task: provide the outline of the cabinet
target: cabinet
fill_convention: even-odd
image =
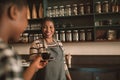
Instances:
[[[41,37],[41,22],[42,18],[47,16],[51,17],[54,21],[55,23],[55,27],[58,35],[58,39],[60,39],[60,33],[61,31],[65,31],[65,37],[68,30],[71,30],[72,36],[72,42],[74,42],[74,38],[73,40],[74,35],[74,33],[73,35],[74,30],[78,30],[78,41],[76,42],[83,42],[94,41],[92,42],[99,41],[120,41],[120,1],[118,0],[73,0],[75,1],[71,0],[28,0],[28,6],[29,4],[28,11],[30,16],[27,18],[29,18],[29,22],[28,26],[29,26],[25,32],[22,34],[27,33],[28,35],[28,42],[31,42],[40,37]],[[85,37],[85,39],[83,39],[81,38]],[[81,34],[84,32],[84,35]],[[36,38],[34,37],[37,36]],[[63,13],[64,11],[64,15]],[[32,36],[32,40],[31,38]],[[64,38],[66,39],[66,37]],[[64,41],[66,42],[68,41]],[[49,13],[51,14],[48,14]]]

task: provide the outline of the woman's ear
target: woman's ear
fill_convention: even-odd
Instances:
[[[10,19],[15,20],[17,19],[18,11],[18,10],[17,6],[13,5],[11,5],[8,9],[8,16]]]

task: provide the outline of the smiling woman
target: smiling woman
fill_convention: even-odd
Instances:
[[[42,24],[42,28],[43,38],[35,41],[33,42],[30,48],[30,54],[34,54],[30,56],[30,59],[35,59],[37,55],[35,54],[42,54],[43,50],[44,50],[48,51],[50,55],[50,59],[48,64],[47,65],[44,69],[38,71],[35,75],[33,79],[34,80],[66,80],[67,77],[67,80],[71,80],[71,78],[67,67],[65,63],[64,62],[65,58],[64,60],[64,52],[63,47],[61,42],[57,40],[55,40],[53,36],[55,31],[54,22],[49,18],[44,18]]]

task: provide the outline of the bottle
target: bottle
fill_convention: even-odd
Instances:
[[[65,16],[71,16],[71,5],[66,5],[65,12]]]
[[[56,40],[59,40],[58,30],[57,32],[56,30],[55,34]]]
[[[30,14],[30,10],[28,5],[27,7],[27,19],[31,19]]]
[[[85,41],[85,30],[80,30],[80,41]]]
[[[38,18],[37,17],[36,7],[35,4],[33,4],[32,13],[32,18],[34,19]]]
[[[23,36],[22,42],[24,43],[28,43],[28,33],[24,33]]]
[[[64,16],[65,13],[64,6],[60,6],[59,16]]]
[[[79,30],[73,30],[73,41],[77,41],[76,42],[79,40],[78,31]]]
[[[84,15],[84,6],[81,2],[81,4],[79,4],[79,15]]]
[[[42,3],[40,3],[39,12],[39,18],[43,18],[43,10]]]
[[[68,30],[66,33],[66,41],[71,42],[72,40],[72,35],[71,30]]]
[[[97,1],[99,2],[96,2],[96,4],[95,9],[96,13],[101,13],[101,2]]]
[[[73,4],[72,13],[72,15],[78,15],[78,13],[77,4]]]
[[[108,40],[115,40],[116,38],[116,31],[114,30],[108,30]]]
[[[52,7],[48,7],[47,10],[47,17],[52,17]]]
[[[115,0],[113,1],[112,2],[112,12],[119,12],[119,6],[117,1]]]
[[[102,7],[103,12],[108,13],[109,11],[109,5],[108,1],[104,1],[103,4],[103,9]]]
[[[91,12],[91,4],[90,3],[86,3],[86,14],[90,14]]]
[[[55,17],[58,17],[59,15],[59,13],[58,6],[54,6],[55,13]]]
[[[60,31],[60,40],[63,42],[65,42],[65,31]]]
[[[86,37],[88,41],[91,41],[92,39],[92,31],[93,30],[89,29],[88,28]]]

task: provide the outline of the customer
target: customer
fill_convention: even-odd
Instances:
[[[0,80],[23,80],[22,75],[22,69],[21,67],[19,58],[14,50],[12,50],[8,44],[7,44],[9,40],[13,40],[16,41],[18,40],[20,35],[25,29],[27,25],[27,17],[26,10],[27,12],[26,4],[26,0],[0,0]],[[31,73],[31,74],[36,72],[36,68],[37,69],[43,68],[46,64],[47,63],[40,63],[41,59],[41,57],[37,57],[37,58],[31,65],[28,69],[28,72],[30,68],[32,70]],[[30,75],[29,80],[33,76],[31,75]],[[29,76],[24,76],[25,80],[27,79],[25,78]]]
[[[54,39],[54,36],[53,38],[55,31],[54,22],[49,18],[44,18],[43,21],[42,28],[43,38],[40,39],[33,42],[30,48],[31,59],[35,59],[35,57],[36,55],[32,53],[41,53],[44,47],[45,48],[50,52],[52,58],[56,60],[54,60],[50,61],[45,68],[38,71],[34,76],[33,80],[66,80],[67,77],[67,80],[71,80],[71,78],[67,67],[65,63],[64,62],[64,53],[62,43],[59,41]],[[36,52],[37,51],[39,52]]]

